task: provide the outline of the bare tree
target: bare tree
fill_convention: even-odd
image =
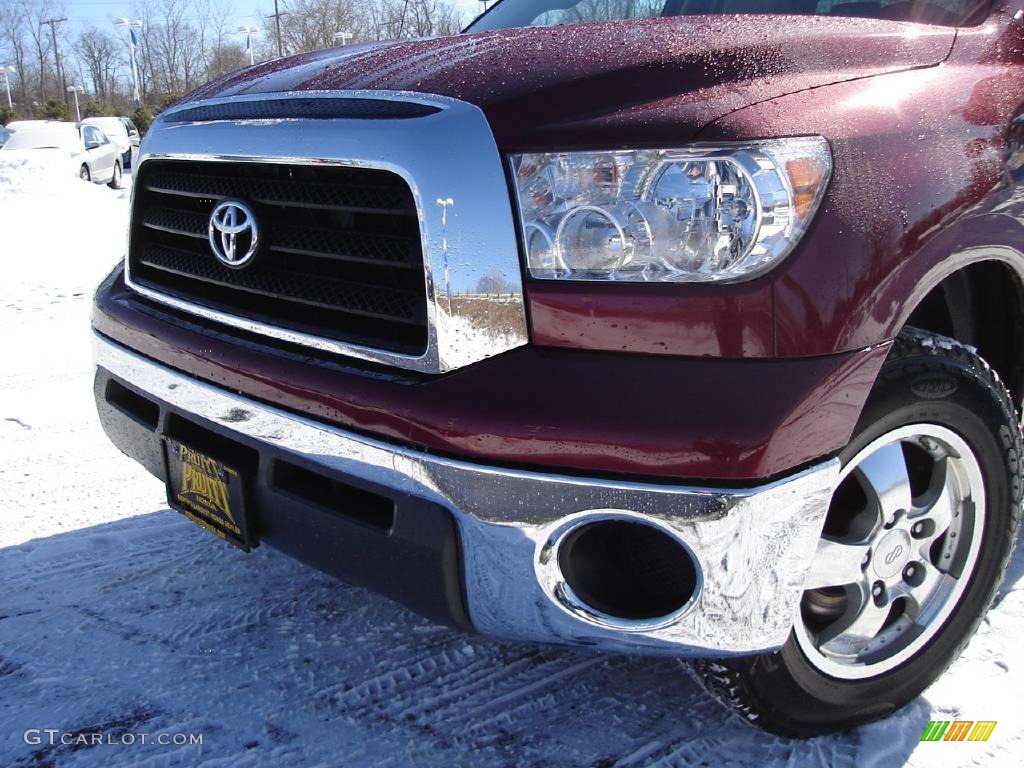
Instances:
[[[13,65],[17,71],[11,79],[16,101],[23,107],[27,105],[29,89],[29,66],[31,53],[26,40],[26,21],[19,8],[13,5],[0,6],[0,65]]]
[[[207,62],[208,75],[211,80],[249,65],[248,53],[239,45],[228,43],[215,48],[211,52]]]
[[[91,81],[92,91],[98,101],[111,102],[118,74],[122,67],[123,62],[121,56],[123,44],[110,34],[93,27],[82,32],[73,46],[84,75]]]
[[[62,0],[4,0],[0,5],[0,64],[12,64],[16,70],[11,78],[12,96],[17,102],[19,115],[28,117],[37,114],[37,108],[51,100],[65,104],[67,95],[60,82],[55,53],[60,53],[61,68],[68,78],[68,84],[82,85],[92,92],[88,98],[110,100],[120,87],[119,74],[124,60],[118,39],[111,33],[93,28],[84,30],[73,37],[71,24],[59,22],[66,14]],[[48,22],[51,18],[57,22],[52,29]],[[54,51],[54,38],[58,47]]]
[[[156,63],[168,94],[181,95],[198,84],[198,72],[202,67],[202,54],[201,37],[198,31],[189,21],[190,8],[186,0],[164,0],[159,9],[160,18],[150,31],[150,41],[153,48]]]
[[[461,14],[449,0],[383,0],[393,7],[403,6],[403,10],[399,18],[401,25],[399,29],[399,37],[433,37],[457,34],[463,26]]]
[[[50,62],[53,61],[52,38],[48,30],[43,27],[43,20],[49,17],[53,7],[47,2],[35,2],[31,0],[23,0],[20,9],[25,18],[25,30],[35,57],[34,63],[38,79],[38,88],[39,102],[44,103],[47,98],[47,78]],[[59,74],[55,72],[51,93],[56,92],[59,88]]]
[[[334,36],[338,31],[351,32],[356,40],[365,39],[369,33],[370,18],[366,11],[367,0],[292,0],[288,5],[287,12],[281,19],[281,30],[282,46],[286,54],[305,52],[337,45]]]
[[[144,26],[135,33],[139,43],[136,48],[136,58],[139,83],[139,90],[143,97],[158,90],[155,83],[154,69],[155,70],[150,42],[150,31],[157,17],[150,4],[134,5],[132,15],[141,21]]]
[[[234,7],[231,0],[195,0],[195,11],[199,21],[199,30],[205,79],[209,80],[248,63],[244,50],[240,58],[235,54],[240,47],[229,38],[236,33],[237,21],[233,21],[234,17]]]
[[[130,16],[142,20],[136,51],[140,91],[145,102],[157,107],[189,91],[201,83],[246,65],[248,56],[239,44],[233,0],[136,0]],[[279,0],[282,11],[282,43],[287,53],[299,53],[338,45],[335,34],[346,31],[349,43],[388,38],[441,36],[458,32],[464,22],[453,0]],[[17,70],[11,85],[24,115],[33,101],[42,104],[53,98],[63,101],[50,27],[42,25],[45,20],[62,18],[64,0],[0,0],[0,64],[13,64]],[[125,33],[103,25],[75,31],[73,41],[68,36],[75,28],[64,23],[55,29],[63,68],[75,83],[85,86],[92,100],[108,104],[131,104],[131,84]],[[265,56],[276,55],[276,38],[265,34],[255,41]],[[582,0],[586,2],[648,2],[654,0]]]
[[[281,21],[281,33],[284,51],[291,54],[309,51],[338,45],[333,35],[342,31],[352,33],[351,43],[370,40],[441,36],[458,33],[464,25],[464,19],[452,0],[291,0]]]

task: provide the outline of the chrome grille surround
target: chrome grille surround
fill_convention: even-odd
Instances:
[[[510,197],[501,158],[484,114],[472,104],[440,96],[388,91],[332,91],[243,95],[185,104],[161,114],[145,137],[136,169],[155,159],[213,162],[330,165],[387,170],[402,177],[411,189],[416,206],[423,251],[427,310],[427,342],[424,354],[414,356],[313,335],[241,317],[169,295],[135,283],[126,262],[126,284],[150,299],[192,314],[275,339],[377,363],[430,374],[454,370],[526,344],[528,339],[518,244]],[[177,122],[176,113],[229,102],[317,98],[412,102],[433,107],[438,111],[421,117],[391,120],[329,119],[272,119]]]

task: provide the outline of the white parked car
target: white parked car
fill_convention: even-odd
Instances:
[[[79,178],[99,184],[108,184],[111,188],[120,189],[122,185],[122,159],[116,145],[96,126],[55,121],[16,121],[7,125],[12,134],[0,150],[4,152],[47,149],[65,150],[69,153],[70,167]]]
[[[91,125],[101,130],[111,142],[116,145],[121,156],[123,169],[131,168],[133,152],[139,145],[139,139],[137,129],[133,140],[131,130],[125,122],[126,118],[109,116],[105,117],[90,117],[82,121],[82,125]]]
[[[141,141],[141,134],[131,118],[125,117],[119,117],[127,131],[132,149],[132,154],[131,161],[138,153]],[[127,168],[132,167],[132,161],[123,167]]]

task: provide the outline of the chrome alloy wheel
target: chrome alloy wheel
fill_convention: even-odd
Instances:
[[[844,468],[833,496],[824,531],[810,569],[794,630],[797,642],[810,663],[827,675],[842,679],[865,679],[893,669],[923,648],[943,626],[965,590],[977,560],[984,527],[985,495],[980,464],[965,441],[951,430],[933,424],[914,424],[889,432],[865,447]]]

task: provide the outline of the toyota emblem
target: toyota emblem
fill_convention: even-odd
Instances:
[[[245,268],[255,256],[260,245],[260,229],[256,218],[251,208],[241,201],[232,199],[222,201],[215,206],[210,216],[208,229],[210,245],[214,255],[221,264],[233,269]]]

